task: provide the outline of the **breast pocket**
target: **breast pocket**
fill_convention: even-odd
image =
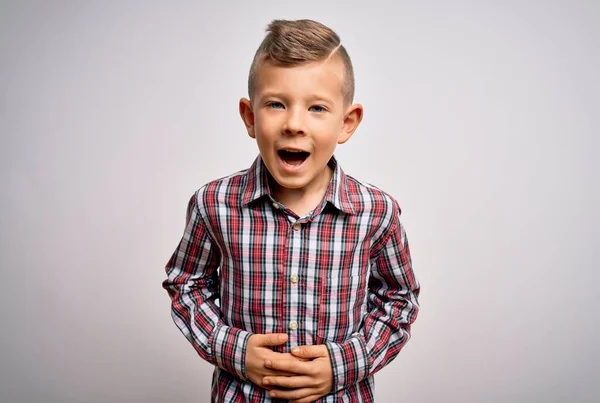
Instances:
[[[321,345],[326,341],[341,343],[347,339],[360,328],[361,322],[366,310],[366,290],[367,280],[366,275],[359,274],[355,275],[349,275],[342,270],[329,273],[322,277],[319,286],[319,296],[316,343]]]

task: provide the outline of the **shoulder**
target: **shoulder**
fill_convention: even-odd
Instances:
[[[196,204],[203,215],[209,211],[220,205],[229,206],[241,205],[242,201],[242,195],[247,183],[249,169],[244,169],[223,177],[211,181],[202,186],[195,192],[194,196]]]
[[[357,179],[351,176],[346,174],[346,183],[348,195],[355,209],[357,214],[368,214],[378,216],[382,216],[399,215],[401,211],[399,204],[395,198],[390,194],[376,186],[366,182]]]
[[[376,254],[386,242],[389,237],[398,227],[401,210],[398,202],[393,196],[374,185],[358,180],[353,177],[347,175],[346,183],[348,194],[353,206],[358,219],[362,223],[367,223],[368,229],[368,233],[372,243],[371,245],[372,253]]]

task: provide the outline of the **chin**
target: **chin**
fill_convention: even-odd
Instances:
[[[281,187],[288,189],[299,189],[304,187],[307,186],[307,185],[309,181],[300,179],[296,179],[283,178],[278,175],[274,176],[275,182]]]

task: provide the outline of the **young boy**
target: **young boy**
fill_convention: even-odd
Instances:
[[[328,27],[310,20],[289,21],[275,20],[269,25],[266,36],[256,53],[249,75],[249,99],[240,99],[239,111],[250,137],[256,139],[260,154],[250,168],[212,182],[199,189],[189,201],[185,233],[166,267],[168,277],[163,284],[172,299],[172,318],[203,359],[215,365],[212,383],[212,402],[265,402],[276,401],[309,402],[373,402],[374,374],[394,359],[410,336],[410,326],[417,317],[419,285],[412,271],[409,249],[396,200],[382,191],[346,175],[333,155],[336,145],[348,141],[362,120],[363,106],[353,103],[354,81],[351,61],[338,36]]]

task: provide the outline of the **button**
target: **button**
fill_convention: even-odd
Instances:
[[[275,209],[279,209],[280,208],[278,204],[275,202],[272,203],[272,204]]]
[[[289,328],[292,330],[296,330],[298,327],[298,323],[295,321],[291,321],[289,325]]]
[[[296,284],[297,283],[299,278],[298,275],[294,274],[295,275],[291,275],[290,279],[293,284]]]
[[[301,228],[301,224],[299,223],[295,223],[293,226],[293,230],[295,231],[299,231]]]

